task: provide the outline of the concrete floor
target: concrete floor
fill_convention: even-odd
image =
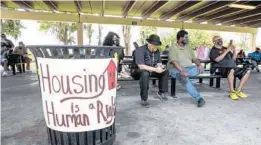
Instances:
[[[139,89],[138,85],[125,82],[122,89],[118,92],[117,99],[117,107],[116,122],[117,136],[115,145],[211,145],[261,145],[261,73],[253,73],[251,78],[245,88],[245,92],[249,94],[249,98],[236,101],[230,100],[227,96],[227,82],[223,80],[221,89],[211,88],[204,84],[196,84],[197,87],[206,101],[206,106],[197,109],[196,104],[193,100],[185,91],[180,84],[178,86],[177,95],[177,99],[170,98],[168,102],[161,102],[156,97],[156,88],[151,88],[150,92],[149,101],[151,105],[150,108],[144,108],[140,106]],[[35,74],[26,74],[22,75],[2,78],[1,95],[1,107],[2,111],[1,120],[1,141],[2,145],[48,145],[45,124],[42,111],[41,98],[37,79]]]

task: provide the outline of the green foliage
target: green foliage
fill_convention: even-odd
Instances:
[[[73,37],[73,33],[77,30],[77,26],[76,23],[57,22],[41,21],[40,21],[40,31],[50,32],[55,35],[56,35],[57,39],[62,42],[66,45],[70,44],[75,43],[75,38]]]
[[[25,28],[21,23],[21,21],[19,20],[2,20],[1,18],[1,32],[7,34],[5,35],[10,36],[17,40],[18,38],[21,34],[21,29]]]
[[[162,44],[159,48],[160,52],[163,52],[165,49],[167,45],[171,46],[176,43],[176,35],[178,31],[178,29],[170,29],[170,31],[161,35],[160,36]]]
[[[150,36],[148,35],[155,34],[156,34],[157,30],[157,28],[155,27],[141,27],[140,32],[140,40],[139,41],[142,45],[146,43],[146,39]]]
[[[237,48],[245,50],[251,50],[251,44],[249,43],[251,39],[251,36],[250,35],[245,33],[246,34],[239,34],[240,36],[240,42],[234,45],[237,47]]]
[[[92,24],[85,24],[84,27],[85,32],[86,31],[89,42],[89,46],[91,44],[92,36],[92,35],[94,31],[94,29],[92,29]]]
[[[210,49],[213,45],[212,39],[215,35],[219,35],[218,34],[212,33],[206,31],[200,30],[187,30],[189,34],[188,33],[189,39],[189,45],[194,49],[198,48],[201,45],[205,45],[209,47]]]

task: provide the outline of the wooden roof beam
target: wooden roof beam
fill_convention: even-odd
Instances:
[[[173,10],[161,15],[160,18],[160,20],[166,20],[179,13],[185,10],[185,9],[189,9],[188,8],[193,6],[202,1],[185,1],[183,2],[179,5],[174,8],[173,9]]]
[[[19,6],[21,8],[27,10],[25,11],[29,11],[33,10],[33,7],[31,2],[29,1],[25,1],[19,0],[21,1],[16,1],[12,0],[12,2],[13,2]]]
[[[150,6],[151,7],[147,9],[142,15],[142,19],[146,19],[151,16],[151,14],[158,10],[158,9],[167,3],[169,1],[164,0],[166,1],[160,0],[158,1]]]
[[[241,19],[233,21],[228,22],[226,23],[222,23],[222,25],[228,25],[241,24],[251,22],[256,20],[261,19],[261,14],[257,15],[256,15],[249,17],[248,17]]]
[[[207,16],[200,16],[194,19],[193,21],[199,23],[206,22],[204,21],[209,21],[213,19],[214,19],[228,15],[241,11],[243,10],[241,9],[226,7],[221,8],[223,9],[219,9],[214,13]],[[244,4],[248,2],[249,1],[238,1],[240,2],[235,2],[233,3],[240,4]]]
[[[215,24],[222,23],[235,20],[240,19],[247,17],[248,17],[256,15],[261,14],[261,8],[255,8],[257,9],[246,11],[246,12],[244,11],[240,13],[230,16],[224,18],[220,18],[213,20],[213,22],[211,23]]]
[[[104,16],[105,10],[105,0],[102,0],[102,7],[101,16]]]
[[[1,7],[3,7],[7,8],[7,6],[5,2],[3,1],[1,1]]]
[[[48,8],[53,12],[58,12],[58,7],[56,2],[52,1],[48,0],[50,1],[43,1]]]
[[[212,11],[226,7],[229,4],[234,3],[234,1],[218,1],[220,2],[215,1],[211,1],[208,3],[200,9],[197,10],[192,12],[187,15],[186,14],[179,17],[177,18],[180,19],[181,21],[185,21],[198,16],[205,14]]]
[[[251,27],[249,26],[253,27],[257,27],[261,26],[261,19],[257,19],[254,21],[245,23],[240,25],[241,26],[246,26]]]
[[[74,1],[75,6],[77,10],[78,14],[83,14],[82,10],[82,6],[81,1]]]
[[[123,17],[126,18],[130,9],[132,8],[135,3],[135,1],[131,0],[130,0],[126,3],[128,4],[126,5],[123,13]]]

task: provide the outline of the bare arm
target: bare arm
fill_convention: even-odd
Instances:
[[[233,60],[236,60],[237,56],[237,54],[234,48],[233,53]]]
[[[219,61],[223,60],[226,55],[230,50],[231,49],[227,49],[226,51],[217,57],[216,57],[215,61],[217,62],[221,62]]]
[[[183,72],[184,71],[182,67],[175,61],[173,61],[175,60],[171,61],[171,63],[179,72]]]
[[[151,72],[155,71],[155,67],[153,67],[142,64],[143,65],[138,65],[139,69],[146,70]]]
[[[200,59],[193,59],[193,61],[197,66],[201,66],[201,64],[199,60]]]

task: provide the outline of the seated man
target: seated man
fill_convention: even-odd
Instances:
[[[140,94],[142,102],[140,103],[144,106],[148,106],[149,104],[147,101],[148,97],[149,83],[149,77],[151,76],[160,78],[159,79],[159,83],[158,88],[159,86],[159,91],[156,95],[162,100],[167,100],[167,98],[164,93],[167,92],[168,86],[168,79],[169,73],[161,63],[161,59],[159,49],[158,51],[157,46],[161,45],[161,42],[159,36],[155,35],[150,35],[148,40],[147,38],[148,43],[135,50],[133,61],[134,61],[134,66],[135,66],[131,75],[134,79],[139,80],[140,88]]]
[[[219,36],[215,36],[214,35],[213,40],[214,45],[210,52],[210,56],[212,71],[211,73],[216,73],[217,75],[221,75],[225,77],[227,77],[230,91],[229,93],[229,97],[234,100],[237,100],[239,96],[240,97],[243,98],[247,98],[247,95],[242,92],[242,88],[248,79],[250,75],[250,70],[249,70],[242,68],[237,68],[236,63],[235,65],[236,56],[237,56],[235,48],[232,44],[227,47],[223,47],[223,42],[221,37]],[[234,91],[234,84],[233,86],[234,78],[234,77],[238,77],[240,79],[240,83],[238,89]]]
[[[188,92],[197,102],[198,107],[202,107],[205,103],[204,99],[202,98],[200,94],[193,85],[189,79],[188,76],[195,76],[199,74],[199,72],[203,72],[203,68],[198,59],[196,59],[195,55],[192,48],[187,45],[188,43],[188,34],[189,33],[184,30],[180,30],[177,34],[177,43],[173,45],[170,49],[169,54],[169,68],[171,72],[171,76],[178,79],[185,87]],[[193,65],[193,61],[197,65],[198,66]]]
[[[29,71],[30,71],[30,64],[31,60],[28,56],[27,49],[23,43],[24,42],[19,42],[19,46],[15,47],[14,52],[15,53],[21,55],[23,59],[23,61],[22,59],[23,63],[26,63],[26,70]]]

